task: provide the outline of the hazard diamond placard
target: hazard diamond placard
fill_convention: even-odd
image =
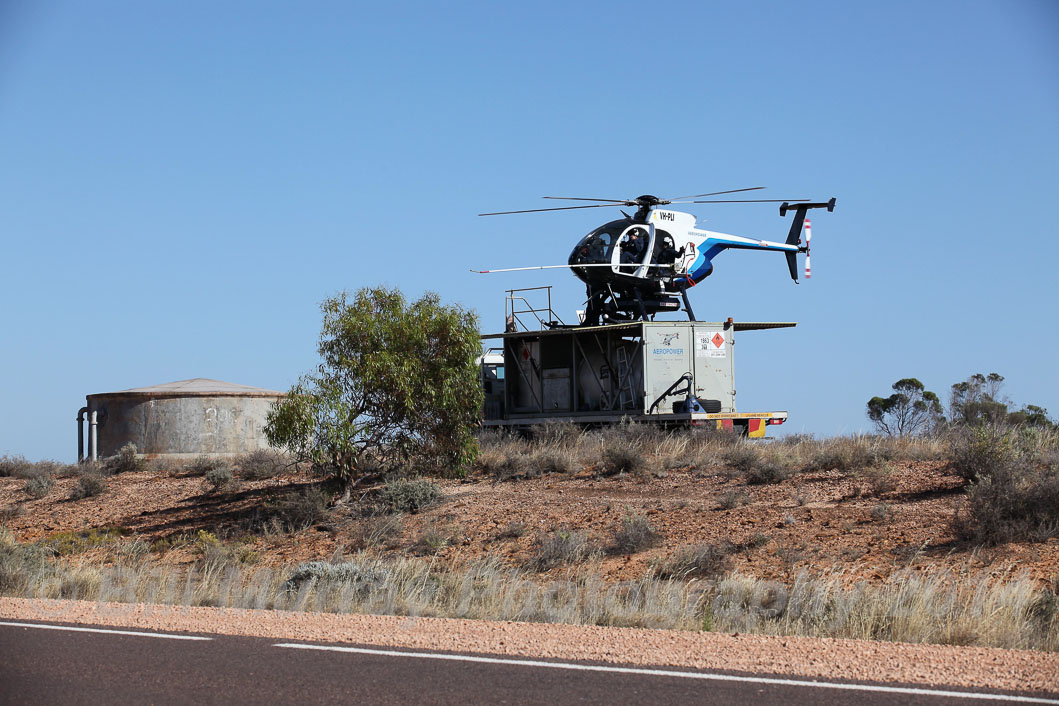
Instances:
[[[702,357],[721,358],[726,357],[727,343],[725,336],[720,332],[696,332],[696,339],[695,352],[697,357]]]

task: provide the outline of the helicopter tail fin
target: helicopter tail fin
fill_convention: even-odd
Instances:
[[[829,212],[833,212],[836,202],[836,198],[831,198],[828,202],[816,203],[799,203],[791,204],[787,202],[782,203],[779,209],[781,217],[785,216],[788,210],[794,210],[795,214],[786,241],[787,245],[801,245],[800,235],[805,221],[807,210],[815,208],[826,208]],[[791,277],[798,284],[796,253],[792,252],[786,252],[786,258]],[[801,250],[808,252],[807,246]]]
[[[799,283],[797,271],[797,263],[796,254],[792,252],[785,253],[791,278],[796,284]]]

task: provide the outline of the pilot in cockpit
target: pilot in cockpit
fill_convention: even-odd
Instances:
[[[627,238],[621,245],[621,263],[641,263],[646,245],[646,232],[641,228],[634,228],[629,233]]]

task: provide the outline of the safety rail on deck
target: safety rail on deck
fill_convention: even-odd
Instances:
[[[505,302],[505,329],[509,332],[539,330],[566,325],[552,308],[551,293],[551,286],[536,287],[506,290],[507,296]],[[546,307],[534,307],[523,293],[546,291],[547,303]],[[524,322],[523,317],[531,323],[536,322],[536,328],[532,329]]]

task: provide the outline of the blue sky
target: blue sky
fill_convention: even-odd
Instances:
[[[477,212],[548,206],[541,195],[629,198],[646,192],[664,196],[764,185],[770,198],[838,198],[836,212],[814,214],[813,279],[795,287],[779,254],[728,252],[717,258],[715,273],[691,293],[700,319],[798,320],[796,330],[746,332],[738,338],[737,383],[741,410],[789,409],[787,430],[827,435],[868,429],[863,404],[900,377],[917,376],[939,393],[975,372],[1000,372],[1011,399],[1059,411],[1055,285],[1059,168],[1059,4],[1047,0],[994,2],[496,3],[41,2],[0,0],[0,453],[72,460],[76,450],[75,416],[86,395],[198,376],[282,390],[315,364],[320,300],[343,289],[388,283],[414,297],[429,289],[478,311],[488,332],[502,327],[503,289],[550,284],[566,317],[583,302],[583,287],[566,271],[473,275],[467,269],[562,263],[576,239],[612,216],[607,209],[485,218]],[[788,226],[771,204],[691,207],[708,229],[781,240]]]

